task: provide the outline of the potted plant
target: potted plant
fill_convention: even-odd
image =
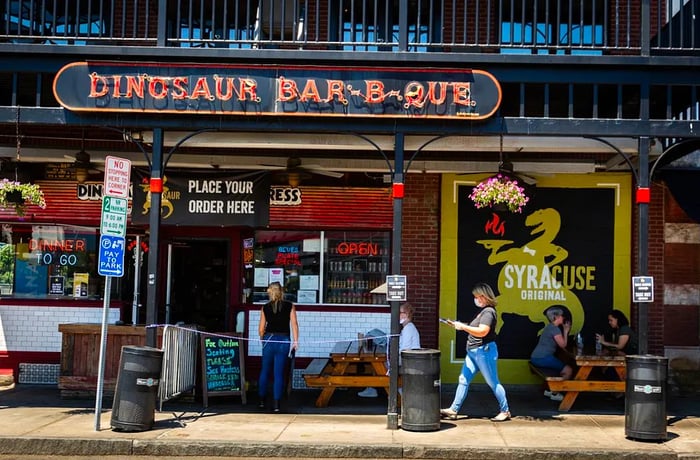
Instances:
[[[34,184],[17,182],[6,179],[0,180],[0,206],[4,208],[13,207],[18,216],[23,216],[26,204],[30,204],[38,206],[42,209],[46,207],[46,203],[43,192],[38,185]]]
[[[469,196],[477,208],[491,207],[493,208],[501,205],[512,212],[522,212],[522,207],[526,205],[529,200],[525,193],[524,187],[518,185],[518,181],[510,178],[502,174],[497,174],[478,184],[472,191]]]

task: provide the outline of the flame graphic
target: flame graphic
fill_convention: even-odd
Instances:
[[[496,213],[492,213],[492,217],[491,220],[487,221],[484,229],[486,234],[491,233],[495,235],[504,236],[505,234],[505,221],[502,221]]]

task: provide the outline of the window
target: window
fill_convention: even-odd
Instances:
[[[56,2],[2,1],[0,7],[0,35],[15,36],[12,41],[16,43],[25,42],[29,43],[45,41],[43,37],[56,44],[86,44],[84,40],[74,40],[78,38],[101,37],[108,35],[105,20],[109,13],[101,2],[96,0],[78,2]]]
[[[505,47],[502,53],[530,53],[532,48],[558,48],[556,52],[561,54],[567,49],[600,47],[604,45],[604,36],[605,6],[603,0],[575,0],[567,2],[552,2],[548,0],[504,1],[500,12],[501,42]],[[581,54],[582,50],[572,50],[572,54]],[[548,53],[548,49],[540,49],[538,53]],[[600,54],[599,50],[594,53]]]
[[[254,240],[254,265],[245,271],[245,286],[253,286],[249,302],[260,303],[268,301],[266,289],[269,283],[277,281],[284,286],[286,299],[301,304],[386,304],[385,294],[373,294],[372,290],[383,284],[389,271],[390,251],[390,232],[355,231],[347,232],[269,231],[257,231]]]
[[[398,23],[400,1],[375,0],[366,2],[339,2],[330,7],[335,8],[342,8],[342,27],[341,40],[352,44],[344,45],[343,49],[350,50],[374,51],[381,50],[398,50],[400,27]],[[408,0],[408,20],[407,27],[408,51],[427,52],[427,46],[417,46],[430,43],[430,35],[441,29],[439,14],[434,14],[435,4],[429,0]]]
[[[50,298],[99,299],[103,296],[104,278],[97,273],[97,242],[99,237],[97,229],[91,228],[57,225],[37,225],[3,224],[0,245],[0,294],[4,297],[29,298]],[[119,283],[112,283],[116,290]]]

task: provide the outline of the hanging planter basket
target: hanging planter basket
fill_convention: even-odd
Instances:
[[[0,207],[5,208],[13,208],[18,216],[23,216],[25,212],[25,205],[35,205],[41,208],[45,208],[46,204],[43,192],[37,184],[23,183],[15,181],[11,181],[7,179],[3,179],[0,183]]]
[[[17,205],[21,205],[24,204],[25,200],[22,195],[22,192],[19,190],[15,190],[13,191],[7,192],[5,196],[5,201],[9,204]]]
[[[499,173],[479,183],[470,193],[469,198],[473,201],[476,208],[482,208],[489,207],[497,211],[502,210],[516,213],[520,213],[529,200],[529,198],[525,193],[524,187],[520,186],[516,180]]]

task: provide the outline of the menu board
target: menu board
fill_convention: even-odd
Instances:
[[[230,333],[219,333],[213,334],[201,333],[203,397],[204,408],[208,406],[208,396],[240,395],[244,405],[246,402],[243,349],[240,334]]]

